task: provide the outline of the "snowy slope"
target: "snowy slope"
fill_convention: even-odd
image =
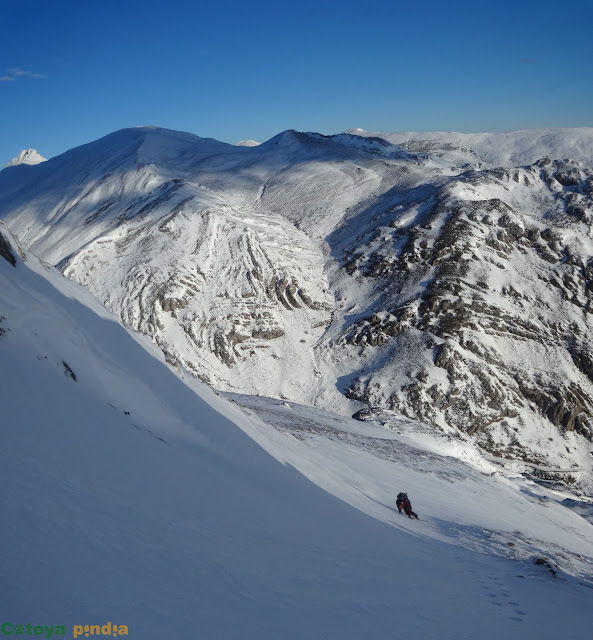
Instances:
[[[299,443],[291,447],[284,445],[276,451],[317,484],[373,517],[409,532],[417,532],[416,523],[400,516],[394,508],[394,487],[408,488],[415,504],[422,505],[422,535],[486,553],[526,561],[541,556],[546,557],[558,571],[565,571],[589,583],[592,572],[590,526],[581,516],[593,524],[593,500],[575,496],[565,485],[544,483],[520,473],[520,464],[510,471],[494,457],[486,456],[467,438],[453,438],[434,431],[425,424],[395,416],[365,424],[311,407],[260,397],[225,394],[233,401]],[[576,516],[568,511],[567,506],[581,515]]]
[[[421,474],[384,457],[385,441],[401,454],[405,441],[384,430],[361,433],[361,424],[295,406],[283,407],[253,398],[252,403],[279,431],[222,399],[192,378],[187,386],[166,367],[157,350],[138,334],[130,334],[86,292],[20,249],[0,224],[0,291],[2,315],[0,345],[2,427],[0,453],[3,567],[0,590],[7,622],[65,626],[113,623],[128,625],[130,636],[144,639],[201,637],[220,638],[390,637],[394,632],[433,639],[523,637],[583,639],[593,623],[590,606],[591,524],[555,500],[489,475],[489,468],[473,469],[447,457],[446,445],[437,453],[416,443],[403,450],[433,466]],[[414,523],[390,511],[396,484],[404,482],[423,520]],[[517,539],[517,558],[501,558],[496,549]],[[550,565],[563,558],[554,576],[546,565],[533,564],[544,549]],[[336,442],[344,439],[368,438],[366,448]],[[332,493],[356,503],[374,519],[336,499]],[[303,470],[327,491],[306,480],[293,467]],[[445,544],[453,529],[461,544]]]
[[[506,134],[368,134],[359,130],[334,136],[287,131],[256,147],[240,147],[152,126],[120,131],[35,167],[10,167],[0,173],[0,215],[24,244],[72,279],[81,283],[127,324],[151,337],[168,358],[219,389],[283,398],[365,418],[366,412],[393,411],[426,421],[447,432],[464,432],[512,466],[518,461],[558,470],[547,474],[593,491],[589,449],[593,431],[593,195],[593,129],[519,131]]]

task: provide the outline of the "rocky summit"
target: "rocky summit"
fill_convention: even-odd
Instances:
[[[529,463],[543,475],[552,473],[593,492],[591,474],[579,477],[579,470],[590,469],[593,410],[593,129],[539,130],[494,134],[379,134],[357,130],[334,136],[287,131],[258,146],[231,145],[179,132],[149,127],[123,130],[32,167],[12,166],[0,172],[0,216],[31,251],[86,287],[128,325],[152,337],[172,365],[182,366],[220,390],[282,398],[388,423],[395,414],[419,419],[448,434],[470,436],[495,458]]]

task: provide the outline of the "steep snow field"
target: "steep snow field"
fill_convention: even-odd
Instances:
[[[424,508],[422,534],[451,543],[515,559],[528,560],[540,555],[552,560],[558,570],[580,577],[592,587],[591,525],[565,507],[578,507],[573,495],[565,486],[540,484],[502,466],[497,458],[485,457],[469,438],[453,437],[438,433],[421,423],[396,416],[373,423],[363,423],[314,408],[266,398],[225,394],[233,401],[298,443],[294,448],[283,445],[282,456],[320,486],[373,517],[411,532],[417,532],[416,523],[400,516],[394,508],[394,489],[407,488]],[[588,520],[593,520],[593,500],[585,498],[578,504]]]
[[[288,403],[236,396],[233,404],[182,371],[172,372],[150,341],[123,328],[89,293],[22,251],[24,259],[3,225],[0,265],[0,405],[2,417],[0,456],[3,566],[0,593],[5,621],[50,625],[125,623],[132,638],[381,638],[410,635],[426,639],[587,638],[592,624],[593,526],[561,503],[562,494],[501,475],[468,444],[464,462],[450,457],[458,443],[435,439],[419,425],[406,436],[380,426],[373,427]],[[398,490],[407,490],[422,521],[410,521],[392,511]],[[550,566],[532,563],[541,556]]]

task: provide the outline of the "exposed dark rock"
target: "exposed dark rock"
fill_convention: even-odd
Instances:
[[[16,259],[11,250],[10,243],[6,239],[2,233],[0,233],[0,256],[9,262],[12,266],[16,266]]]
[[[260,340],[268,340],[275,339],[284,335],[285,332],[281,329],[277,328],[278,329],[256,329],[252,331],[252,338]]]
[[[68,377],[74,381],[77,381],[77,378],[75,374],[69,365],[64,361],[62,361],[62,364],[64,368],[64,374]]]

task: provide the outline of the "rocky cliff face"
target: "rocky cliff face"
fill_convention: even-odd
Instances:
[[[376,280],[385,292],[372,313],[349,325],[341,340],[348,346],[360,348],[363,361],[377,362],[368,352],[383,350],[390,355],[378,366],[372,363],[349,386],[346,393],[373,406],[394,409],[445,427],[453,426],[476,436],[492,450],[527,455],[520,435],[528,424],[530,434],[537,424],[550,423],[562,431],[575,431],[590,440],[593,429],[593,378],[591,332],[593,325],[593,260],[591,254],[591,224],[593,220],[592,173],[579,162],[542,160],[525,168],[470,171],[447,183],[424,200],[407,203],[405,211],[392,217],[379,245],[371,247],[368,238],[350,252],[344,266],[350,274]],[[411,221],[402,227],[402,217]]]
[[[84,284],[126,323],[154,338],[169,359],[222,389],[287,398],[369,417],[391,410],[422,419],[447,432],[464,431],[496,455],[574,467],[586,460],[593,431],[593,170],[593,130],[570,130],[459,138],[438,134],[350,135],[329,136],[286,132],[257,147],[238,147],[175,132],[152,128],[125,130],[23,172],[17,166],[0,173],[0,214],[24,243],[71,278]],[[575,160],[548,159],[557,150],[574,149]]]

